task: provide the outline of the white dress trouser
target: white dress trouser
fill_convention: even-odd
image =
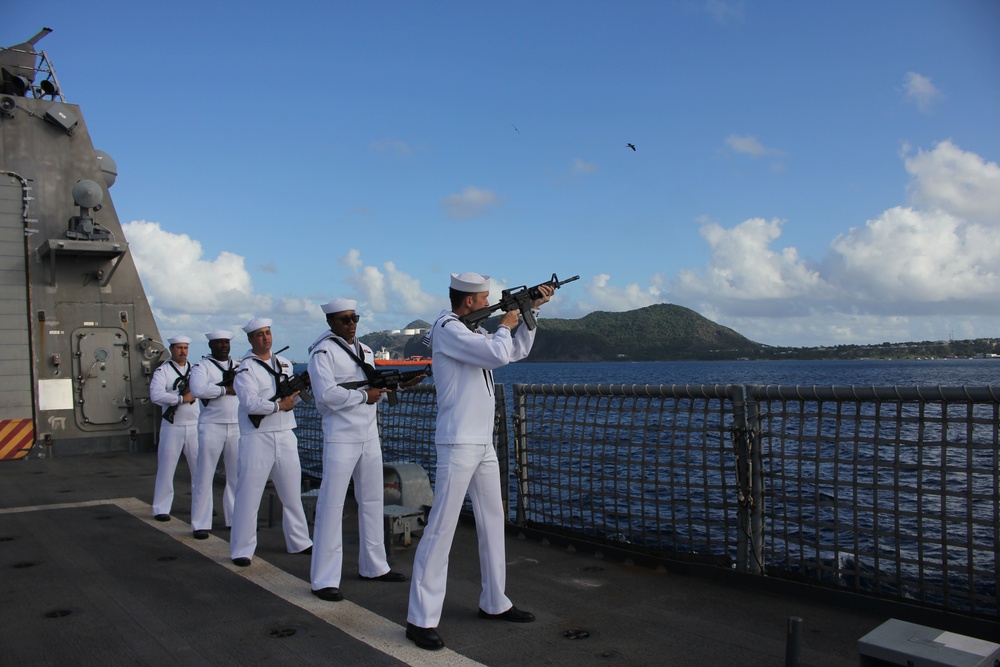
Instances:
[[[313,590],[341,586],[343,555],[343,515],[346,496],[350,480],[354,479],[354,492],[358,505],[359,535],[359,574],[366,577],[378,577],[390,571],[384,548],[384,515],[383,511],[384,477],[380,444],[377,437],[363,442],[344,443],[340,442],[324,442],[323,478],[317,502],[314,532],[314,545],[311,564],[311,585]]]
[[[191,525],[193,530],[212,530],[214,500],[213,483],[220,456],[224,459],[226,485],[223,495],[223,510],[225,526],[231,526],[238,470],[238,451],[239,431],[238,424],[214,423],[198,423],[199,446],[197,470],[193,488]]]
[[[173,480],[181,454],[184,454],[192,479],[192,486],[197,472],[198,446],[197,425],[193,423],[188,425],[176,425],[162,420],[159,434],[157,474],[155,480],[152,511],[154,516],[161,514],[170,514],[174,497],[174,489]]]
[[[498,459],[492,445],[436,445],[437,460],[434,502],[415,556],[410,592],[407,621],[419,627],[434,628],[440,622],[446,589],[449,554],[467,490],[472,503],[477,529],[482,588],[479,607],[487,613],[494,614],[505,612],[513,606],[505,594],[506,565],[504,539],[505,511],[502,500]]]
[[[266,483],[270,475],[283,507],[282,525],[288,553],[297,553],[311,546],[306,519],[301,500],[301,470],[296,438],[292,430],[241,435],[239,443],[237,486],[230,542],[231,558],[253,557],[257,543],[258,512]]]

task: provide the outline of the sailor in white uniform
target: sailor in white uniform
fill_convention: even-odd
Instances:
[[[178,335],[168,339],[171,358],[159,366],[152,375],[150,387],[150,399],[162,408],[163,418],[160,425],[158,449],[158,462],[152,509],[154,517],[160,521],[169,521],[174,497],[173,480],[181,454],[185,456],[193,482],[197,472],[198,442],[197,426],[200,408],[188,387],[191,368],[187,361],[188,349],[191,340],[188,336]]]
[[[322,418],[323,436],[323,479],[317,502],[311,570],[312,594],[328,601],[338,601],[344,598],[340,590],[343,560],[343,511],[349,484],[354,479],[354,492],[358,505],[359,535],[359,577],[389,582],[405,582],[405,575],[391,570],[386,558],[383,524],[384,481],[382,455],[377,422],[377,404],[388,390],[369,387],[348,389],[339,384],[366,380],[374,370],[374,354],[370,348],[356,339],[358,317],[355,300],[339,298],[322,305],[329,327],[310,347],[309,375],[317,408]]]
[[[239,429],[237,422],[238,401],[233,384],[234,375],[239,362],[230,357],[232,332],[219,329],[205,334],[211,353],[191,369],[191,392],[201,403],[198,425],[199,451],[197,468],[198,474],[194,481],[191,524],[195,539],[206,539],[212,527],[214,499],[213,483],[220,456],[224,459],[226,481],[223,496],[223,516],[226,528],[231,526],[238,469],[238,451]]]
[[[301,499],[301,469],[294,429],[296,422],[292,409],[299,400],[297,393],[277,401],[271,399],[276,395],[277,378],[283,375],[290,377],[293,373],[292,363],[272,352],[271,318],[253,318],[243,328],[252,347],[244,354],[234,382],[238,403],[238,421],[240,432],[237,485],[230,543],[231,558],[238,567],[249,566],[257,544],[256,538],[258,510],[267,480],[271,477],[283,508],[282,520],[287,552],[311,554],[311,542]],[[249,415],[263,416],[257,427],[252,422]]]
[[[437,460],[434,502],[415,556],[410,591],[406,636],[423,649],[436,650],[445,645],[435,628],[440,621],[445,595],[449,554],[466,492],[471,498],[478,537],[482,585],[478,614],[481,618],[514,622],[531,622],[535,616],[514,606],[505,593],[506,577],[504,535],[506,511],[502,501],[499,464],[493,442],[495,400],[492,370],[528,356],[537,330],[518,329],[515,335],[512,331],[520,319],[517,309],[503,314],[497,331],[491,335],[481,328],[473,331],[459,320],[459,316],[487,307],[491,277],[469,272],[451,276],[450,290],[451,310],[442,311],[430,332],[438,409],[435,437]],[[539,287],[544,297],[535,300],[533,311],[549,300],[554,289],[546,284]]]

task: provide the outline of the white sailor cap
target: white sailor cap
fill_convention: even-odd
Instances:
[[[261,318],[253,318],[246,323],[242,328],[245,333],[249,334],[260,329],[272,326],[272,319],[268,318]]]
[[[206,338],[210,341],[223,339],[230,340],[234,338],[234,333],[230,331],[226,330],[218,329],[205,333]]]
[[[336,298],[320,306],[325,314],[329,314],[352,310],[355,310],[357,305],[357,301],[343,298]]]
[[[461,292],[474,293],[487,292],[490,288],[490,276],[471,272],[464,272],[460,274],[451,274],[450,288]]]
[[[193,341],[190,337],[183,335],[177,335],[167,339],[167,341],[170,345],[179,344],[189,344]]]

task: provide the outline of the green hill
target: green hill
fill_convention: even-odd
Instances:
[[[528,361],[573,361],[731,359],[749,355],[760,349],[761,345],[684,307],[667,304],[658,304],[626,312],[595,312],[578,319],[547,319],[543,316],[539,320],[539,332]],[[422,336],[391,336],[384,331],[363,336],[361,340],[376,350],[386,347],[395,356],[427,355],[427,351],[418,344]],[[495,317],[485,322],[485,328],[494,331],[500,318]]]
[[[658,360],[711,359],[735,358],[747,355],[760,348],[760,344],[753,342],[733,330],[711,321],[690,309],[672,304],[658,304],[635,310],[615,313],[598,311],[578,319],[539,319],[539,332],[529,361],[597,361],[622,359],[642,361]]]

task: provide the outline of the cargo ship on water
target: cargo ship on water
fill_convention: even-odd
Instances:
[[[909,430],[878,451],[875,482],[848,472],[832,494],[817,471],[828,455],[787,443],[823,417],[802,392],[771,392],[787,403],[779,417],[785,453],[771,448],[769,488],[761,486],[760,429],[726,429],[729,406],[750,403],[732,388],[514,387],[513,450],[501,453],[518,485],[509,499],[518,516],[507,527],[508,594],[516,604],[535,613],[536,623],[514,625],[481,620],[476,613],[480,591],[477,538],[471,516],[457,527],[449,573],[449,592],[440,628],[448,648],[429,656],[404,639],[408,587],[357,579],[357,521],[344,521],[344,601],[330,604],[310,595],[310,558],[285,552],[275,494],[265,494],[260,509],[259,544],[252,567],[234,568],[220,516],[207,540],[193,540],[184,466],[179,467],[175,519],[164,524],[151,519],[157,414],[149,398],[149,377],[165,350],[108,191],[118,171],[110,157],[93,147],[80,108],[66,101],[47,55],[35,47],[47,29],[22,44],[0,50],[0,251],[4,257],[0,365],[0,489],[0,598],[0,654],[8,664],[326,664],[333,658],[342,664],[561,665],[774,665],[939,664],[993,664],[999,636],[996,607],[996,412],[1000,399],[988,392],[941,392],[929,401],[965,408],[973,398],[994,412],[956,410],[935,418],[948,433],[924,449],[965,445],[955,423],[970,433],[988,431],[965,464],[952,455],[922,465],[919,489],[894,479],[917,465],[888,458],[909,445]],[[433,386],[419,385],[383,415],[383,449],[388,455],[433,468]],[[962,577],[944,576],[906,555],[896,573],[868,568],[866,548],[887,562],[916,514],[922,523],[921,552],[947,553],[943,566],[961,562],[964,549],[976,556],[957,572],[968,580],[992,579],[947,608]],[[843,544],[862,522],[849,519],[866,491],[886,495],[900,491],[940,503],[920,502],[893,524],[890,505],[866,530],[878,540],[874,548]],[[931,393],[871,390],[880,437],[894,425],[934,434],[913,424],[924,408],[895,417],[888,410]],[[810,561],[800,558],[806,532],[828,534],[825,513],[795,514],[814,500],[823,513],[837,507],[837,552]],[[844,425],[870,420],[861,391],[813,390],[822,405],[844,405]],[[778,557],[762,548],[763,506],[787,509],[777,523],[789,548]],[[410,574],[414,549],[396,540],[395,523],[387,522],[393,569]],[[298,442],[323,448],[319,416],[299,415]],[[296,111],[256,110],[275,133]],[[842,467],[869,463],[844,435]],[[720,547],[722,552],[660,548],[667,541]],[[378,365],[427,365],[430,359],[391,359],[384,349]],[[971,483],[940,491],[940,478],[957,474]],[[739,519],[739,533],[720,529],[716,514]],[[952,536],[944,524],[967,519],[970,530]],[[809,564],[781,577],[782,559]],[[905,598],[917,567],[920,577],[913,586],[927,600]],[[385,477],[404,495],[409,479]],[[221,506],[222,484],[215,484],[216,506]],[[345,513],[358,514],[349,497]]]
[[[384,347],[375,353],[375,364],[378,366],[424,366],[432,364],[432,357],[417,356],[392,358],[390,351]]]

